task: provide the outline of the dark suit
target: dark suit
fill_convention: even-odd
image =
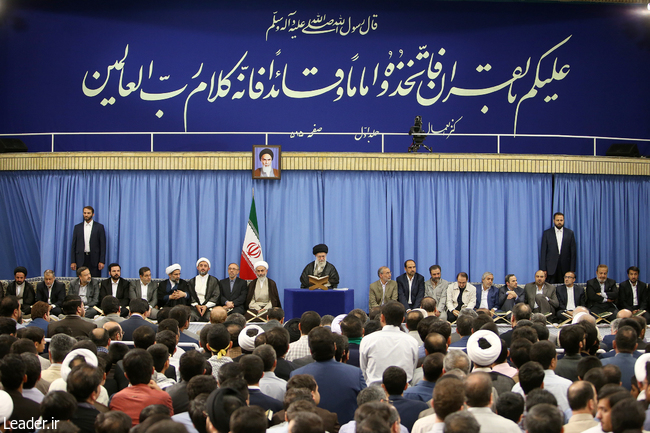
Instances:
[[[299,374],[308,374],[313,376],[317,383],[321,397],[319,406],[332,412],[338,414],[340,424],[345,424],[354,418],[354,413],[357,408],[357,396],[362,389],[366,388],[366,383],[360,368],[336,362],[333,358],[327,361],[313,362],[290,373],[292,377]]]
[[[488,290],[487,294],[488,298],[487,302],[489,310],[495,309],[495,310],[499,308],[499,289],[495,286],[491,286]],[[483,288],[483,283],[476,285],[476,304],[475,309],[479,309],[481,303]]]
[[[120,323],[120,325],[124,333],[123,338],[124,341],[132,341],[133,337],[132,335],[135,330],[141,326],[147,326],[151,328],[157,333],[157,325],[150,322],[138,315],[130,315],[132,316]]]
[[[414,423],[418,420],[419,413],[430,407],[426,402],[415,400],[407,399],[400,395],[392,395],[388,397],[393,403],[393,405],[397,410],[400,416],[401,424],[409,431],[411,431]]]
[[[185,412],[189,410],[189,398],[187,392],[187,388],[188,382],[182,380],[175,384],[168,387],[164,390],[171,396],[174,414]]]
[[[40,405],[32,400],[23,397],[21,393],[16,390],[6,390],[13,402],[13,410],[8,420],[17,421],[30,421],[28,420],[36,421],[40,416]],[[14,429],[11,431],[20,433],[25,432],[31,432],[31,429]]]
[[[167,279],[160,282],[158,286],[157,293],[158,300],[157,303],[159,309],[173,307],[177,305],[188,305],[189,307],[190,302],[188,286],[186,281],[182,279],[176,284],[172,291],[170,279]],[[169,297],[172,293],[179,290],[185,292],[186,296],[182,298],[170,300]]]
[[[631,311],[640,310],[648,310],[648,284],[637,280],[636,295],[637,293],[637,304],[634,305],[633,289],[629,279],[619,284],[617,306],[620,309],[627,309]]]
[[[48,328],[47,337],[51,338],[58,328],[71,328],[73,337],[84,336],[89,337],[92,330],[98,327],[93,323],[83,319],[77,315],[67,315],[64,319],[54,322],[50,322]]]
[[[586,286],[586,305],[589,310],[597,314],[605,312],[611,312],[615,315],[618,311],[615,303],[618,298],[618,289],[616,283],[613,279],[607,278],[604,285],[604,291],[607,296],[608,302],[603,302],[603,298],[600,294],[601,291],[600,284],[596,278],[587,281]],[[609,300],[613,300],[613,302],[609,302]]]
[[[21,310],[23,314],[31,314],[31,307],[35,302],[35,292],[34,288],[32,284],[24,280],[24,285],[23,289]],[[16,296],[16,281],[11,281],[8,285],[6,289],[6,295]]]
[[[83,302],[85,306],[90,308],[94,306],[98,306],[99,298],[99,292],[100,292],[98,280],[93,278],[88,284],[86,288],[86,302]],[[68,292],[68,295],[80,295],[80,282],[79,278],[75,278],[70,284]]]
[[[274,413],[281,411],[283,408],[283,403],[280,401],[263,393],[258,389],[253,389],[249,388],[249,400],[251,406],[257,406],[262,408],[265,412],[270,410]]]
[[[547,281],[551,283],[562,283],[564,275],[567,271],[575,272],[576,266],[576,254],[577,248],[574,234],[572,230],[563,227],[562,247],[559,253],[555,231],[555,226],[543,232],[539,260],[539,269],[547,272]]]
[[[87,403],[82,403],[78,405],[78,406],[70,421],[76,426],[80,429],[78,433],[92,433],[96,432],[94,424],[97,417],[100,413],[98,410],[91,405]]]
[[[517,297],[512,299],[507,298],[508,294],[507,293],[510,289],[506,286],[504,286],[499,289],[499,294],[498,309],[505,312],[513,310],[515,304],[520,303],[525,301],[525,294],[524,289],[519,287],[515,288],[514,292],[516,293]]]
[[[398,288],[398,301],[402,303],[406,310],[419,308],[425,292],[424,283],[424,277],[418,273],[415,273],[411,287],[411,297],[412,303],[408,304],[409,298],[409,283],[407,274],[403,274],[396,278]]]
[[[557,307],[558,312],[566,311],[568,302],[567,290],[566,285],[562,285],[557,287],[556,292],[559,304],[558,309]],[[585,306],[585,295],[584,288],[580,287],[574,285],[573,290],[574,302],[576,307],[581,306]]]
[[[115,297],[119,300],[121,311],[121,317],[128,317],[128,311],[126,307],[129,305],[129,293],[131,285],[130,282],[125,279],[120,277],[118,281],[118,285]],[[98,305],[101,309],[101,304],[104,297],[111,295],[112,297],[112,278],[108,278],[101,281],[100,285]]]
[[[555,314],[555,309],[557,309],[559,305],[555,287],[547,282],[546,281],[542,287],[542,296],[548,299],[548,303],[552,308],[550,312]],[[527,283],[524,288],[525,297],[525,301],[530,307],[533,312],[536,312],[534,308],[535,304],[537,301],[536,297],[537,287],[535,283]],[[538,301],[538,308],[542,313],[546,313],[540,304]]]
[[[157,292],[158,284],[150,281],[147,287],[146,299],[152,308],[157,306]],[[138,280],[132,283],[129,292],[129,299],[142,299],[142,293],[141,282],[138,278]]]
[[[290,379],[290,373],[298,367],[291,362],[287,361],[283,358],[277,358],[277,365],[275,371],[275,375],[287,381]]]
[[[63,282],[55,280],[52,285],[51,289],[48,289],[44,282],[38,282],[36,289],[36,302],[40,301],[48,303],[55,306],[50,313],[58,316],[61,312],[61,307],[66,295],[65,286]]]
[[[196,287],[196,276],[188,281],[188,287],[190,295],[190,304],[206,305],[209,301],[216,305],[220,305],[220,300],[221,296],[220,293],[219,280],[213,276],[209,275],[206,286],[204,301],[201,302],[196,292],[195,285]],[[198,310],[194,307],[192,307],[192,317],[194,320],[201,319],[201,321],[208,321],[211,307],[206,310],[205,314],[201,317],[199,317]]]
[[[101,277],[101,272],[98,268],[99,263],[105,264],[106,244],[105,230],[103,225],[93,220],[93,224],[90,237],[90,251],[88,255],[89,261],[89,268],[93,277]],[[74,226],[73,235],[71,257],[71,262],[76,264],[77,268],[84,266],[86,255],[84,251],[85,247],[84,234],[84,227],[85,221]]]
[[[230,285],[230,277],[219,281],[221,292],[221,298],[220,305],[225,305],[226,301],[231,301],[234,305],[234,309],[230,312],[239,313],[244,315],[246,311],[244,306],[248,292],[248,287],[246,281],[236,276],[231,292]]]

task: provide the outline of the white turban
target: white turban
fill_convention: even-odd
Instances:
[[[636,378],[640,385],[646,377],[646,363],[650,361],[650,353],[645,353],[636,360],[634,369]]]
[[[72,351],[66,356],[62,364],[61,369],[61,378],[66,381],[71,369],[69,365],[75,357],[81,356],[84,358],[86,363],[96,368],[98,365],[97,357],[89,350],[80,348]]]
[[[256,337],[265,332],[262,328],[256,325],[248,325],[239,333],[238,340],[239,345],[242,350],[249,352],[253,352],[255,348],[255,341]],[[250,336],[246,332],[250,330],[257,330],[257,332]]]
[[[331,325],[331,331],[338,334],[342,334],[342,331],[340,325],[341,321],[348,315],[346,314],[341,314],[337,316],[336,316],[332,322]]]
[[[196,263],[196,267],[198,267],[201,262],[205,262],[207,263],[209,268],[211,268],[211,264],[209,260],[207,258],[203,257],[199,259],[198,260]],[[180,270],[180,265],[179,268]]]
[[[13,401],[11,397],[6,391],[2,390],[0,393],[0,423],[5,424],[5,421],[10,419],[14,408]]]
[[[165,271],[167,275],[169,275],[178,269],[180,272],[181,268],[180,264],[176,263],[177,264],[173,264],[167,267]]]
[[[255,263],[254,267],[255,269],[260,266],[262,266],[266,268],[268,270],[269,268],[268,263],[265,261],[259,261]]]
[[[467,353],[471,361],[477,365],[483,367],[489,366],[495,362],[500,355],[502,347],[500,337],[491,331],[485,330],[479,330],[470,336],[467,342]]]

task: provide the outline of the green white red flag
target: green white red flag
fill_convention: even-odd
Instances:
[[[248,223],[243,244],[240,263],[240,278],[247,280],[252,280],[257,278],[254,268],[254,264],[259,261],[263,260],[262,248],[260,243],[258,227],[254,198],[253,196]]]

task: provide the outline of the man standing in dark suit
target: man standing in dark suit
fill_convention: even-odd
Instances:
[[[121,317],[128,317],[128,312],[127,307],[129,304],[129,292],[131,285],[126,279],[121,278],[121,268],[119,264],[115,263],[111,263],[108,267],[110,277],[101,281],[99,295],[99,305],[101,305],[102,301],[105,297],[110,295],[116,297],[119,301],[121,309]]]
[[[191,320],[207,322],[210,316],[210,311],[214,306],[219,305],[220,299],[220,295],[219,280],[213,276],[209,275],[211,264],[207,258],[203,257],[197,260],[197,267],[198,275],[188,281],[188,287],[190,295],[191,307]]]
[[[248,294],[248,287],[246,281],[238,277],[239,271],[239,266],[235,263],[228,264],[228,273],[229,277],[219,281],[221,292],[221,304],[228,310],[228,314],[235,313],[239,313],[243,315],[246,313],[244,305]]]
[[[527,283],[524,288],[525,297],[525,301],[530,306],[533,313],[541,312],[547,316],[549,313],[554,314],[559,305],[555,287],[547,282],[546,281],[546,273],[542,270],[538,270],[535,274],[535,283]]]
[[[608,278],[608,269],[607,265],[601,264],[597,268],[597,278],[588,280],[586,284],[586,307],[592,312],[598,314],[609,312],[616,316],[618,311],[616,304],[618,297],[618,289],[615,281]]]
[[[406,311],[420,307],[421,302],[424,296],[424,277],[416,272],[416,265],[415,261],[410,259],[405,261],[404,267],[405,273],[396,278],[398,289],[398,301],[404,305]]]
[[[540,255],[539,260],[540,269],[547,273],[547,281],[552,284],[561,283],[566,272],[569,271],[575,272],[576,268],[576,243],[573,231],[564,227],[564,216],[561,212],[554,213],[554,227],[544,231],[542,238]]]
[[[559,304],[557,309],[556,318],[561,321],[566,318],[561,313],[566,312],[572,315],[573,310],[577,307],[581,306],[585,306],[585,296],[584,289],[574,285],[575,279],[575,273],[571,271],[565,272],[564,280],[564,284],[556,288],[556,292]]]
[[[129,305],[130,313],[130,317],[126,320],[120,323],[123,333],[123,341],[133,341],[133,332],[138,328],[142,326],[147,326],[151,328],[157,333],[157,325],[154,324],[147,320],[149,313],[150,307],[147,301],[141,298],[136,298],[131,300]]]
[[[35,291],[33,285],[30,283],[25,281],[27,274],[27,268],[20,266],[14,269],[14,274],[15,280],[9,283],[6,290],[6,294],[17,297],[21,306],[22,314],[28,315],[31,314],[31,307],[35,302]]]
[[[626,309],[630,310],[634,315],[640,310],[648,310],[648,285],[645,283],[638,280],[640,269],[634,265],[627,269],[628,280],[624,281],[619,284],[619,293],[617,305],[619,310]]]
[[[64,283],[55,280],[55,276],[54,271],[49,269],[44,272],[43,282],[38,282],[36,289],[36,302],[41,301],[47,303],[52,307],[50,313],[55,316],[61,315],[61,309],[66,293]]]
[[[83,214],[84,222],[79,224],[75,225],[73,232],[71,269],[75,270],[79,267],[85,266],[89,268],[93,277],[100,277],[105,264],[106,244],[106,239],[103,225],[93,220],[94,210],[90,205],[83,208]]]
[[[189,305],[190,301],[188,286],[185,280],[180,279],[181,271],[181,266],[178,264],[174,264],[166,267],[166,274],[170,277],[159,283],[157,292],[158,300],[157,304],[159,309],[173,307],[177,305]]]
[[[49,322],[47,336],[49,339],[55,334],[58,328],[70,328],[72,331],[72,337],[84,336],[89,337],[92,330],[96,328],[96,325],[90,321],[82,319],[84,312],[84,306],[80,296],[76,295],[67,295],[62,306],[63,314],[67,315],[64,319],[54,322]]]

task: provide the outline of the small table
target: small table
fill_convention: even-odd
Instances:
[[[348,313],[354,309],[354,289],[340,290],[333,289],[327,290],[315,290],[290,288],[284,290],[284,303],[285,321],[295,318],[300,318],[305,311],[316,311],[322,316],[328,314],[335,316]]]

